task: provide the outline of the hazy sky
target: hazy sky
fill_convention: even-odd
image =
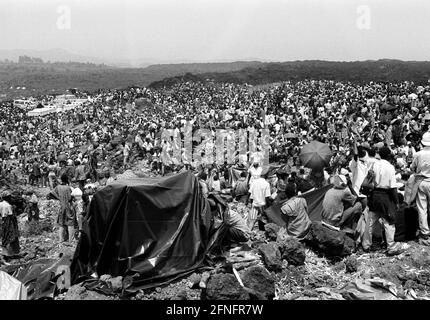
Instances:
[[[332,60],[358,60],[388,58],[408,60],[430,60],[430,0],[221,0],[60,0],[0,0],[0,49],[41,49],[62,48],[81,55],[99,57],[106,59],[145,59],[163,61],[204,61],[250,59],[259,59],[277,61],[315,59]]]

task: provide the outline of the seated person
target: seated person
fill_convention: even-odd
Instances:
[[[282,201],[286,199],[285,190],[287,184],[287,180],[288,176],[285,172],[279,172],[278,174],[277,172],[278,179],[276,185],[276,197],[274,201],[275,202],[277,203]]]
[[[281,212],[285,215],[286,225],[287,234],[302,241],[308,232],[311,225],[311,222],[308,216],[307,209],[307,203],[305,199],[297,196],[297,189],[295,184],[289,183],[285,188],[285,194],[288,200],[283,204],[281,208]]]
[[[334,187],[327,191],[323,200],[322,222],[336,228],[348,230],[352,228],[353,224],[359,217],[363,208],[361,203],[356,201],[357,197],[353,195],[351,191],[347,186],[347,178],[343,175],[340,174],[334,177]]]
[[[300,193],[304,193],[313,189],[313,187],[311,183],[309,181],[305,173],[304,169],[300,169],[299,174],[296,179],[297,189]]]
[[[250,239],[251,231],[247,224],[247,222],[240,214],[233,210],[228,210],[227,219],[227,223],[228,229],[226,237],[226,240],[230,242],[246,242]]]

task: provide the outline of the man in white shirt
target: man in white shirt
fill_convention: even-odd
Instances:
[[[430,132],[427,132],[423,135],[421,143],[424,147],[422,150],[416,153],[413,159],[410,169],[418,175],[424,178],[419,185],[416,200],[417,207],[418,209],[420,237],[419,242],[425,245],[430,245],[430,230],[428,224],[428,200],[430,196]]]
[[[268,202],[268,198],[271,196],[270,185],[264,178],[259,177],[254,180],[250,187],[249,194],[250,192],[250,200],[252,200],[252,208],[250,211],[248,222],[248,225],[251,230],[254,226],[256,220],[261,220],[264,214],[264,210]]]
[[[386,252],[390,255],[396,255],[402,253],[408,248],[407,244],[396,243],[394,240],[395,232],[395,216],[399,206],[399,201],[397,195],[397,191],[396,174],[394,166],[388,161],[391,155],[390,149],[386,147],[383,147],[379,150],[380,160],[374,163],[373,169],[375,176],[375,188],[372,194],[370,208],[374,213],[376,217],[381,219],[384,228],[388,251]],[[373,223],[370,224],[371,228],[372,229]],[[372,235],[372,230],[370,232]]]
[[[262,168],[257,161],[254,160],[254,162],[252,166],[248,169],[250,179],[249,181],[250,187],[254,181],[261,177],[262,172]]]

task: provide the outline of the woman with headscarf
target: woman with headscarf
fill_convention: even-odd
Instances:
[[[7,256],[13,256],[19,254],[20,249],[19,242],[19,234],[18,223],[16,215],[14,214],[12,205],[10,204],[11,198],[11,194],[8,192],[3,192],[0,196],[0,206],[1,226],[0,230],[1,236],[1,247],[2,251],[1,254]]]

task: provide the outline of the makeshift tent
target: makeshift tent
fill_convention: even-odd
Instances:
[[[305,198],[308,208],[308,215],[311,221],[321,221],[322,205],[325,193],[333,186],[329,185],[303,194],[302,193],[301,197]],[[274,203],[270,208],[266,209],[266,213],[272,221],[281,226],[285,226],[284,216],[282,215],[280,210],[282,206],[287,200],[285,200],[278,203]]]
[[[216,228],[209,203],[201,193],[198,180],[191,172],[187,171],[173,176],[157,179],[135,179],[123,180],[105,187],[97,192],[92,199],[89,212],[83,223],[83,233],[79,241],[71,267],[72,283],[76,283],[87,279],[94,273],[99,276],[106,274],[114,276],[130,276],[132,283],[128,289],[130,291],[152,287],[166,283],[192,272],[206,264],[209,251],[222,239],[221,230],[225,230],[223,219]]]

